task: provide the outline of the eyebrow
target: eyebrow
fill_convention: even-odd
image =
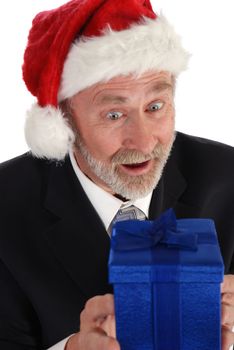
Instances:
[[[110,103],[117,104],[122,103],[122,104],[126,102],[129,99],[127,98],[122,96],[114,95],[106,95],[102,96],[98,101],[98,104],[106,104]]]
[[[108,95],[104,95],[99,99],[97,99],[97,104],[106,104],[110,103],[115,104],[123,104],[127,102],[128,100],[128,98],[127,97],[115,95],[107,94]],[[157,83],[153,85],[148,89],[146,94],[149,94],[154,92],[158,93],[168,89],[173,89],[173,88],[172,84],[164,82],[157,82]]]
[[[172,84],[165,82],[160,82],[158,83],[157,83],[151,86],[147,92],[149,93],[153,92],[157,92],[158,93],[168,89],[172,90],[173,88]]]

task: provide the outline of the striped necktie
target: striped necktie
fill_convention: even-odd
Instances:
[[[132,206],[121,208],[120,208],[115,216],[112,221],[108,229],[108,234],[111,235],[112,228],[114,224],[118,221],[133,220],[145,220],[146,218],[145,214],[138,208],[133,205],[130,205]]]

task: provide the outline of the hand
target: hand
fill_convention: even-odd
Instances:
[[[107,294],[103,296],[97,296],[88,300],[83,311],[80,316],[80,332],[72,336],[68,341],[65,349],[68,350],[120,350],[120,347],[116,339],[115,325],[114,308],[114,302],[113,295]]]
[[[234,334],[232,330],[234,326],[234,275],[227,275],[224,277],[224,281],[221,286],[222,300],[222,350],[227,350],[231,347],[230,346],[234,344]]]

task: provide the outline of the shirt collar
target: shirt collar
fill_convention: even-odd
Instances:
[[[149,213],[149,208],[152,195],[152,192],[145,197],[138,199],[134,201],[128,200],[130,201],[125,202],[117,198],[100,187],[90,180],[80,169],[75,159],[74,154],[72,150],[70,150],[69,153],[70,158],[73,169],[85,192],[90,201],[97,212],[107,230],[111,222],[116,214],[120,208],[127,207],[133,205],[140,209],[145,214],[147,218]]]

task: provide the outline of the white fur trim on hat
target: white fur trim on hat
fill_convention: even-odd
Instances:
[[[114,31],[109,28],[106,29],[103,36],[80,39],[73,43],[64,65],[58,99],[60,101],[73,96],[78,92],[92,85],[102,81],[107,81],[114,77],[121,75],[127,75],[133,73],[138,75],[151,70],[164,71],[168,71],[176,76],[187,67],[188,61],[190,55],[183,49],[180,38],[175,32],[163,15],[154,20],[143,18],[142,23],[133,26],[129,29],[118,31]]]
[[[25,135],[26,141],[28,145],[31,149],[33,155],[39,158],[45,158],[57,160],[63,160],[69,150],[71,144],[73,144],[75,137],[73,132],[68,123],[68,121],[63,115],[62,111],[58,108],[51,106],[41,107],[37,104],[34,104],[31,109],[27,113],[27,117],[25,125]]]

